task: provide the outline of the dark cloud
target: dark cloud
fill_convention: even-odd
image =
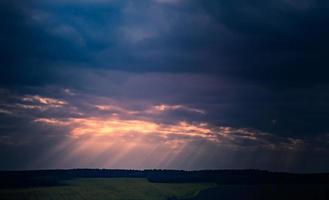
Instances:
[[[329,30],[325,24],[329,20],[328,9],[328,4],[323,1],[311,1],[302,8],[303,2],[286,1],[246,2],[237,0],[228,2],[220,1],[204,1],[205,9],[219,22],[241,37],[241,40],[235,44],[236,50],[232,56],[234,62],[242,76],[253,81],[260,80],[265,84],[270,84],[274,87],[282,86],[286,87],[290,85],[307,85],[321,83],[327,83],[327,79],[325,75],[328,72],[326,67],[328,64],[327,56],[329,38],[328,35]]]
[[[31,134],[25,131],[36,128],[36,137],[40,137],[46,131],[30,122],[37,118],[50,118],[63,119],[85,117],[101,117],[119,113],[124,119],[151,119],[155,122],[169,125],[181,120],[193,123],[206,122],[211,125],[229,127],[240,129],[255,130],[261,139],[253,141],[235,132],[235,146],[245,147],[270,144],[283,149],[293,143],[290,138],[302,140],[309,150],[318,147],[323,151],[300,152],[296,163],[314,156],[327,154],[328,143],[320,141],[327,139],[328,129],[329,103],[328,61],[329,29],[327,25],[329,20],[328,3],[322,0],[302,1],[289,0],[253,1],[232,0],[228,1],[163,1],[149,0],[141,2],[108,0],[58,1],[49,1],[29,0],[24,2],[4,0],[0,4],[0,86],[0,116],[0,141],[7,145],[11,143],[13,139],[6,137],[12,133],[17,138]],[[269,151],[262,154],[263,160],[252,162],[251,154],[247,155],[248,161],[239,163],[235,158],[227,164],[214,161],[209,156],[209,166],[273,166],[277,169],[280,162],[264,159],[277,154],[284,158],[284,153],[269,153]],[[150,108],[160,105],[167,105],[171,107],[157,115],[151,112]],[[37,100],[40,96],[69,103],[64,105]],[[97,110],[95,105],[103,106],[104,102],[116,105],[116,109]],[[50,143],[54,145],[62,140],[63,136],[59,136]],[[194,153],[197,143],[185,148]],[[229,150],[225,149],[226,154],[221,157],[233,156]],[[211,151],[208,145],[203,144],[205,151]],[[324,161],[321,170],[326,168],[328,161]],[[134,111],[134,115],[126,115],[126,111]],[[190,161],[190,166],[199,166],[194,162]],[[196,109],[205,113],[196,112]]]
[[[64,62],[71,63],[82,62],[88,60],[88,57],[83,49],[73,41],[67,38],[58,37],[50,32],[44,27],[34,21],[33,16],[35,1],[27,1],[22,3],[15,1],[1,1],[1,22],[0,20],[1,27],[0,38],[1,36],[1,46],[0,50],[1,60],[1,84],[10,85],[35,84],[39,85],[55,81],[54,78],[51,74],[55,63],[59,64]]]
[[[2,31],[3,39],[2,52],[5,64],[10,65],[28,66],[24,72],[42,70],[42,66],[32,71],[35,66],[42,64],[47,66],[65,64],[70,65],[143,72],[153,71],[218,73],[259,83],[275,87],[291,85],[306,85],[326,82],[325,75],[327,62],[326,55],[328,43],[328,30],[326,24],[328,20],[327,3],[320,1],[313,1],[308,4],[285,0],[265,2],[245,2],[237,0],[228,2],[221,1],[181,2],[166,4],[149,1],[143,3],[102,1],[92,3],[86,0],[80,3],[66,2],[48,2],[30,1],[23,3],[3,3]],[[20,74],[13,72],[16,77]]]

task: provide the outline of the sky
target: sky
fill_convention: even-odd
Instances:
[[[193,170],[206,169],[261,169],[275,171],[302,172],[329,172],[329,59],[329,2],[324,0],[269,0],[265,1],[221,0],[139,0],[1,0],[0,5],[0,170],[90,168],[148,169],[156,168]]]

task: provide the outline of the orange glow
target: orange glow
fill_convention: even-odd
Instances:
[[[62,119],[54,118],[39,118],[34,120],[35,123],[41,123],[56,127],[63,127],[67,128],[69,137],[65,137],[64,141],[54,148],[45,153],[39,162],[50,159],[49,157],[58,155],[60,151],[66,154],[55,162],[61,167],[71,166],[72,160],[79,158],[79,164],[83,166],[94,167],[92,166],[102,167],[121,168],[127,166],[131,166],[135,168],[140,168],[145,167],[146,162],[148,166],[165,168],[173,163],[179,162],[190,163],[204,156],[209,156],[209,149],[228,145],[236,145],[241,140],[257,140],[256,148],[258,146],[263,147],[261,148],[298,150],[303,145],[302,141],[284,141],[277,146],[266,140],[274,136],[264,133],[256,133],[251,130],[242,128],[224,127],[214,127],[206,123],[194,123],[182,121],[172,124],[158,123],[154,121],[141,119],[133,120],[110,116],[111,117],[67,118]]]
[[[154,134],[160,137],[167,139],[171,136],[177,139],[181,138],[184,135],[186,140],[189,137],[197,137],[207,139],[213,141],[217,139],[214,133],[205,123],[196,124],[192,124],[187,122],[180,122],[176,124],[160,124],[153,122],[149,121],[137,120],[129,120],[121,119],[114,117],[108,118],[72,118],[64,120],[41,118],[34,120],[36,122],[45,123],[50,125],[59,126],[68,126],[72,128],[70,134],[70,135],[74,137],[87,136],[102,136],[100,135],[124,136],[124,134],[135,133],[133,134],[146,135]]]
[[[175,161],[185,150],[189,143],[201,139],[210,142],[216,142],[217,138],[212,129],[206,124],[202,123],[194,124],[187,122],[180,122],[173,124],[165,124],[144,120],[132,120],[122,119],[115,117],[109,117],[105,118],[69,118],[65,119],[45,118],[40,118],[33,120],[35,122],[57,127],[67,127],[69,131],[69,137],[55,149],[51,149],[45,153],[45,157],[58,154],[59,151],[66,150],[65,156],[57,163],[61,166],[65,166],[66,163],[70,163],[72,159],[79,157],[79,162],[88,164],[97,162],[94,160],[103,159],[101,162],[107,167],[119,168],[126,165],[138,168],[144,166],[145,162],[153,163],[154,165],[163,167]]]
[[[149,133],[156,131],[157,127],[154,123],[136,120],[121,120],[113,118],[107,119],[89,118],[91,119],[71,119],[70,118],[69,123],[77,126],[71,132],[72,136],[93,135],[106,135],[120,133],[137,132],[142,134]]]

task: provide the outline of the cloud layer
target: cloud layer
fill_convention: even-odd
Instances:
[[[16,1],[2,0],[0,4],[0,138],[1,148],[0,152],[1,168],[77,167],[81,166],[139,168],[151,167],[196,168],[239,168],[250,167],[280,170],[319,171],[328,170],[328,125],[329,108],[328,58],[329,31],[327,24],[329,18],[328,3],[320,0],[305,1],[285,0],[274,0],[263,2],[247,2],[240,0],[225,1],[167,0],[148,0],[141,2],[126,0],[79,0],[42,1],[38,0]],[[60,161],[49,164],[44,160],[47,156]],[[26,152],[19,163],[16,158],[21,152]],[[132,159],[142,157],[147,153],[145,162]],[[317,163],[312,166],[302,165],[305,161]],[[89,151],[91,155],[83,161],[83,155]],[[156,162],[158,155],[163,160]]]

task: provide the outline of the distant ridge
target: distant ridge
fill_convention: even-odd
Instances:
[[[280,172],[271,172],[263,170],[250,169],[246,170],[201,170],[195,171],[173,170],[162,170],[158,169],[148,170],[133,170],[111,169],[71,169],[63,170],[59,169],[57,170],[37,170],[15,171],[0,171],[0,187],[4,188],[17,187],[26,187],[61,185],[63,181],[76,178],[111,178],[118,177],[141,178],[147,178],[150,182],[173,183],[209,182],[213,182],[219,184],[229,184],[233,185],[240,184],[320,184],[329,184],[329,173],[321,173],[303,174]]]

